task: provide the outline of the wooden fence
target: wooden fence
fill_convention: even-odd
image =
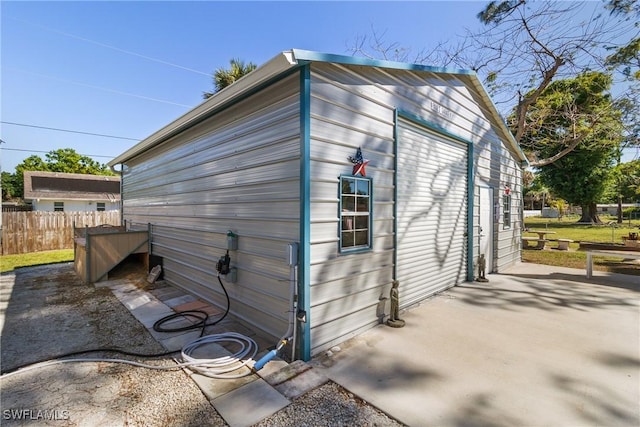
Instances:
[[[105,224],[120,225],[120,211],[89,212],[45,212],[41,211],[25,212],[2,212],[2,255],[25,253],[41,251],[73,248],[73,226],[80,227],[88,226],[93,227]]]

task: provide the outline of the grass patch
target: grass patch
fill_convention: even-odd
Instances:
[[[587,242],[615,243],[619,244],[623,243],[622,236],[628,236],[630,232],[639,233],[640,220],[626,221],[622,224],[615,223],[615,217],[600,217],[606,223],[602,225],[584,225],[575,223],[580,217],[565,218],[562,220],[537,217],[525,218],[525,227],[530,230],[546,230],[556,232],[546,236],[550,241],[546,247],[555,248],[557,239],[562,238],[574,240],[569,246],[569,251],[561,251],[554,249],[536,250],[522,250],[522,261],[540,264],[582,269],[586,269],[586,253],[578,250],[580,241]],[[636,262],[625,262],[620,258],[594,256],[594,270],[625,274],[640,275],[640,265]],[[539,237],[537,234],[524,231],[523,236]]]
[[[622,243],[622,236],[628,236],[630,232],[639,232],[640,220],[624,221],[621,225],[614,222],[611,226],[606,224],[600,225],[589,225],[575,224],[579,217],[565,218],[561,221],[555,219],[536,217],[525,218],[525,227],[529,229],[553,231],[557,233],[547,236],[552,240],[556,240],[559,238],[565,238],[573,240],[577,242],[582,241],[612,243]],[[609,217],[602,218],[605,223],[615,220]],[[537,234],[524,232],[524,236],[537,236]]]
[[[7,272],[12,271],[16,268],[56,263],[73,261],[73,257],[74,253],[73,249],[65,249],[61,250],[37,252],[23,254],[7,255],[0,256],[0,272]]]

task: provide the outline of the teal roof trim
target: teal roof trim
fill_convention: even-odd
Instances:
[[[444,73],[464,75],[476,75],[474,71],[466,69],[457,69],[442,67],[438,67],[392,61],[350,56],[323,53],[305,50],[293,49],[293,55],[296,61],[324,62],[351,65],[371,66],[376,67],[392,69],[420,71],[438,73]]]

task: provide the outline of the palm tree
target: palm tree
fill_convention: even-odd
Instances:
[[[214,92],[203,92],[203,98],[207,99],[231,84],[238,80],[245,75],[256,69],[257,65],[251,62],[245,64],[242,60],[234,58],[230,60],[230,68],[226,69],[221,67],[216,70],[213,75],[215,90]]]

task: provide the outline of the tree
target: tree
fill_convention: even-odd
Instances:
[[[531,175],[532,178],[528,179],[529,182],[524,184],[523,192],[525,200],[529,200],[531,204],[530,210],[534,210],[534,202],[540,202],[541,206],[541,213],[545,206],[545,202],[552,200],[552,196],[548,187],[547,187],[542,183],[539,175],[535,175],[530,171],[526,170],[524,174],[526,176]]]
[[[51,151],[45,154],[45,161],[38,155],[31,155],[15,167],[16,173],[5,177],[5,172],[2,173],[3,199],[7,201],[8,197],[17,198],[22,198],[24,193],[24,179],[23,175],[24,171],[42,171],[85,174],[104,175],[115,175],[107,166],[96,161],[87,156],[79,154],[73,149],[69,148],[65,148]],[[5,195],[5,181],[12,184],[10,188],[13,194],[9,196],[8,191]]]
[[[420,51],[414,58],[415,62],[473,69],[481,77],[497,104],[505,107],[503,111],[512,111],[509,124],[518,144],[536,123],[529,121],[529,110],[554,81],[571,78],[591,70],[604,71],[622,67],[628,67],[628,75],[635,75],[633,70],[638,68],[637,44],[639,30],[633,18],[638,16],[639,10],[636,0],[608,0],[598,11],[596,3],[543,1],[507,0],[490,2],[477,16],[484,27],[478,31],[467,31],[464,37],[453,43],[439,43],[430,52]],[[530,157],[530,164],[535,167],[551,164],[571,152],[594,130],[583,126],[580,132],[556,146],[557,152],[547,151],[547,156],[540,158],[540,152],[524,150]],[[369,56],[381,56],[386,59],[406,60],[410,51],[400,47],[395,43],[388,44],[374,33],[373,42],[369,47],[365,46],[366,38],[358,39],[352,51]],[[592,9],[589,19],[578,21],[575,17]],[[638,104],[631,102],[628,106],[638,108]],[[629,94],[623,93],[621,97],[626,98]]]
[[[221,67],[216,70],[213,75],[214,87],[215,88],[214,92],[203,92],[203,98],[207,99],[223,89],[229,86],[241,78],[257,68],[256,64],[250,62],[246,65],[241,59],[230,59],[230,68],[226,69]]]
[[[608,187],[605,194],[605,202],[614,203],[619,201],[622,203],[640,203],[640,159],[629,162],[621,163],[615,166],[612,172],[614,178]]]
[[[578,222],[596,224],[602,223],[597,214],[596,204],[603,194],[609,182],[610,176],[610,167],[613,156],[601,147],[576,148],[571,156],[566,156],[547,166],[541,168],[540,175],[543,182],[553,189],[554,193],[571,203],[582,207],[582,216]]]
[[[612,83],[611,76],[597,72],[586,72],[573,79],[555,81],[536,96],[536,102],[529,106],[524,116],[517,105],[508,119],[509,126],[514,134],[520,132],[519,121],[523,121],[528,124],[520,135],[520,145],[531,157],[546,159],[534,165],[540,167],[553,163],[578,147],[583,143],[595,145],[604,144],[606,149],[618,148],[623,139],[622,113],[615,106],[609,93]]]
[[[5,171],[4,170],[1,174],[2,198],[3,201],[12,200],[16,196],[18,192],[17,190],[16,175]]]
[[[623,138],[622,112],[613,107],[609,93],[611,78],[606,74],[594,72],[587,72],[573,79],[567,79],[553,82],[537,97],[536,102],[529,107],[526,120],[533,123],[522,136],[522,144],[536,150],[542,156],[550,156],[562,150],[568,139],[580,139],[570,154],[556,159],[552,163],[542,166],[539,171],[540,180],[551,189],[553,193],[570,203],[582,206],[582,217],[579,222],[597,223],[601,222],[597,215],[596,204],[602,197],[611,178],[611,170]]]
[[[45,154],[45,163],[48,171],[54,172],[73,173],[87,174],[106,175],[114,175],[106,165],[101,164],[87,156],[79,154],[74,150],[69,148],[65,148],[51,151]]]

